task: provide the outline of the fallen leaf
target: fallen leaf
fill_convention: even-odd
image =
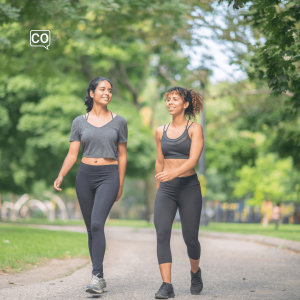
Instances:
[[[246,278],[243,278],[243,280],[246,280]]]
[[[11,269],[11,267],[9,266],[4,267],[7,269]]]
[[[9,279],[8,282],[10,284],[16,284],[18,283],[11,282]]]

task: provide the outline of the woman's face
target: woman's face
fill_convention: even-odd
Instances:
[[[167,108],[170,114],[173,115],[178,115],[184,113],[185,109],[187,108],[189,104],[188,102],[184,102],[183,98],[178,94],[179,93],[174,92],[170,94],[169,94],[166,101],[167,101]]]
[[[93,91],[90,91],[90,95],[97,104],[105,105],[105,106],[109,104],[112,98],[112,89],[111,85],[107,80],[99,82],[99,83],[93,94]]]

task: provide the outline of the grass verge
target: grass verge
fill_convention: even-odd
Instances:
[[[88,256],[87,235],[79,233],[60,231],[55,231],[16,226],[8,224],[0,223],[0,269],[6,272],[28,269],[32,268],[35,265],[43,264],[48,260],[54,258],[62,259],[78,256]]]
[[[208,227],[200,227],[200,230],[219,232],[227,233],[231,233],[250,234],[261,235],[275,237],[296,241],[300,241],[300,225],[295,224],[284,224],[280,225],[277,231],[274,224],[270,224],[265,229],[261,224],[227,223],[209,223]]]
[[[218,223],[212,222],[206,227],[200,227],[200,230],[212,231],[216,232],[250,234],[263,235],[281,238],[296,241],[300,241],[300,225],[286,224],[280,225],[278,230],[275,230],[274,224],[269,224],[268,228],[264,228],[261,224],[229,223]],[[147,221],[141,220],[131,220],[113,219],[109,219],[106,223],[107,226],[124,226],[140,228],[154,228],[154,225]],[[20,224],[32,224],[55,225],[61,225],[76,226],[80,225],[84,226],[83,220],[72,220],[66,221],[56,220],[51,222],[45,219],[32,219],[30,220],[19,220]],[[181,228],[181,223],[177,223],[173,225],[173,228]],[[15,223],[10,223],[6,222],[1,224],[17,224]]]

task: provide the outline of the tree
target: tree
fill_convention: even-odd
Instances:
[[[295,178],[300,175],[293,170],[293,166],[291,158],[279,159],[277,155],[269,152],[266,156],[262,156],[257,159],[254,167],[247,166],[243,166],[239,173],[240,180],[236,183],[234,193],[238,197],[245,197],[250,205],[261,205],[266,200],[271,200],[273,203],[285,201],[299,201],[298,196],[295,192]]]
[[[233,8],[238,9],[249,3],[249,8],[244,14],[247,23],[260,32],[260,40],[256,40],[256,45],[257,51],[254,51],[250,61],[250,65],[247,69],[250,78],[266,79],[270,88],[275,96],[285,93],[291,97],[290,101],[293,105],[293,112],[300,109],[300,79],[299,75],[300,57],[299,49],[300,41],[299,31],[300,27],[300,0],[289,1],[283,0],[270,0],[262,1],[256,0],[252,1],[244,0],[228,0],[229,5],[233,4]],[[225,0],[218,0],[221,3]]]
[[[129,126],[128,161],[128,175],[146,178],[154,167],[155,155],[153,134],[142,122],[139,111],[145,104],[138,100],[148,78],[152,76],[162,76],[163,80],[168,76],[173,77],[187,66],[188,60],[180,55],[180,41],[190,42],[191,36],[187,29],[191,26],[185,21],[192,9],[190,4],[179,1],[166,1],[162,3],[152,0],[139,2],[118,0],[109,2],[71,1],[28,1],[1,1],[0,31],[4,37],[0,40],[2,72],[0,78],[1,97],[0,104],[1,125],[2,130],[0,152],[2,167],[0,172],[1,190],[12,190],[17,193],[29,192],[35,179],[45,178],[47,185],[52,184],[68,146],[69,127],[73,118],[85,112],[82,100],[89,80],[100,74],[113,79],[114,101],[111,105],[116,112],[127,118]],[[42,48],[31,48],[28,41],[30,29],[51,29],[52,39],[49,52]],[[65,186],[73,184],[75,173],[72,173],[69,182],[66,178]],[[153,64],[154,57],[158,58],[159,64]],[[177,61],[177,65],[169,65]]]

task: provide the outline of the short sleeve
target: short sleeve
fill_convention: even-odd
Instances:
[[[127,122],[124,118],[122,118],[122,122],[120,123],[119,134],[119,140],[118,142],[120,143],[127,142],[128,137],[128,133]]]
[[[81,141],[80,135],[79,132],[78,120],[76,119],[75,118],[72,124],[71,132],[69,142],[76,141]]]

